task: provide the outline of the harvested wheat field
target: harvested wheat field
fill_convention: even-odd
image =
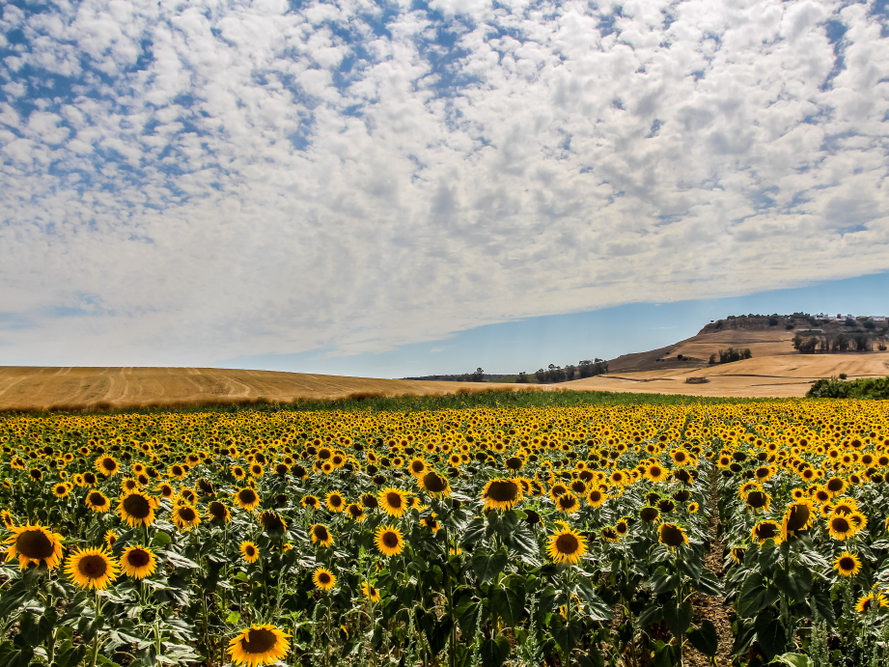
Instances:
[[[285,401],[411,395],[434,395],[495,389],[515,390],[521,387],[514,385],[378,379],[264,371],[186,368],[96,368],[0,367],[0,410],[81,409],[100,409],[148,406],[175,406],[246,402],[258,400]]]
[[[738,397],[802,397],[816,379],[846,374],[851,379],[887,376],[889,372],[889,351],[887,353],[804,355],[798,353],[755,358],[720,365],[691,368],[676,368],[648,371],[614,373],[553,385],[570,389],[604,391]],[[687,382],[687,378],[706,378],[701,384]]]

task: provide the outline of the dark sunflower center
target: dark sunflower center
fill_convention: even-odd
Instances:
[[[562,495],[567,492],[567,488],[560,484],[558,484],[552,487],[552,495],[557,497]]]
[[[413,472],[418,473],[422,472],[425,468],[425,464],[420,461],[415,461],[411,463],[411,468]]]
[[[273,649],[277,644],[277,636],[270,630],[259,628],[251,628],[246,635],[241,641],[241,647],[244,652],[249,655],[256,655],[265,653]]]
[[[618,537],[618,535],[615,529],[608,527],[602,529],[602,536],[606,539],[614,539]]]
[[[758,491],[754,491],[749,493],[747,497],[747,503],[750,507],[755,509],[759,509],[766,506],[768,500],[766,494]]]
[[[126,497],[123,502],[123,508],[129,516],[139,519],[143,519],[148,517],[151,511],[151,505],[147,498],[139,494],[133,494]]]
[[[593,502],[597,502],[601,499],[602,495],[602,494],[599,490],[595,490],[590,492],[589,497],[590,501]]]
[[[240,501],[245,504],[253,504],[256,500],[256,496],[255,492],[249,489],[244,489],[239,492],[238,496]]]
[[[376,498],[369,494],[367,494],[362,497],[362,502],[366,508],[373,509],[378,508],[378,502]]]
[[[181,467],[177,466],[173,466],[172,471],[174,475],[178,476],[183,474],[183,470]]]
[[[586,484],[581,480],[575,480],[571,485],[572,491],[579,493],[585,492],[586,488]]]
[[[223,504],[215,501],[211,502],[208,508],[210,513],[214,518],[219,519],[223,519],[225,516],[225,508]]]
[[[653,521],[658,518],[659,514],[658,509],[650,507],[644,507],[640,512],[640,517],[643,521],[648,522]]]
[[[571,555],[577,552],[579,548],[579,541],[574,535],[566,533],[559,536],[556,541],[556,549],[560,554]]]
[[[575,505],[575,500],[572,496],[564,495],[559,497],[558,501],[559,505],[562,509],[569,509]]]
[[[854,570],[855,566],[855,561],[850,557],[842,557],[839,562],[840,569],[846,571],[850,571]]]
[[[522,466],[522,459],[518,457],[509,457],[506,461],[506,467],[511,470],[519,470]]]
[[[802,530],[809,520],[811,512],[807,505],[796,505],[791,508],[787,523],[787,529],[795,531]]]
[[[322,526],[316,526],[314,530],[314,534],[317,540],[324,542],[328,540],[329,534],[326,528]]]
[[[331,505],[338,507],[342,504],[343,500],[342,498],[336,495],[332,495],[334,496],[331,496],[330,501]]]
[[[652,477],[659,477],[663,474],[663,470],[660,468],[656,466],[649,468],[649,472]]]
[[[831,521],[831,526],[835,532],[842,533],[849,531],[851,526],[849,522],[846,518],[837,516],[839,517],[834,517]]]
[[[97,492],[94,492],[89,495],[89,500],[90,504],[97,507],[101,507],[105,504],[105,500],[101,493]]]
[[[402,497],[398,493],[391,492],[386,495],[386,499],[387,503],[391,508],[398,509],[402,507],[403,503]]]
[[[179,515],[181,520],[188,522],[192,522],[196,518],[196,514],[194,510],[188,507],[180,508]]]
[[[318,575],[319,582],[323,585],[328,585],[331,581],[331,577],[328,573],[324,572],[323,572]]]
[[[116,470],[117,466],[116,462],[110,458],[105,458],[102,462],[102,468],[105,470],[112,471]]]
[[[78,564],[78,570],[80,574],[91,579],[97,579],[103,576],[108,569],[108,564],[104,557],[97,555],[89,555],[82,558]]]
[[[833,478],[828,481],[826,488],[832,492],[837,492],[843,489],[843,481],[837,478]]]
[[[150,556],[147,551],[140,549],[134,549],[129,551],[126,558],[129,565],[136,568],[141,568],[147,566],[150,562]]]
[[[275,513],[267,513],[263,515],[262,522],[263,527],[270,531],[283,531],[285,528],[283,521],[279,515]]]
[[[664,544],[671,547],[678,546],[684,542],[684,538],[682,530],[678,527],[667,524],[664,524],[661,528],[661,537]]]
[[[16,540],[16,549],[18,553],[32,559],[45,559],[53,556],[53,542],[42,531],[34,530],[29,530],[21,533]]]
[[[487,497],[497,502],[511,502],[517,499],[518,493],[518,487],[514,482],[506,480],[494,480],[491,484],[488,490]]]
[[[675,455],[674,460],[677,462],[683,462],[687,459],[686,458],[685,454],[683,452],[679,452]]]
[[[424,475],[423,480],[424,487],[429,491],[433,493],[441,493],[446,487],[446,479],[433,472],[431,472]]]
[[[765,539],[774,538],[777,534],[777,526],[771,523],[766,523],[761,525],[757,529],[757,534],[759,538],[765,540]]]
[[[388,548],[392,549],[397,547],[399,543],[399,539],[397,534],[390,531],[388,531],[383,534],[382,539],[383,544]]]
[[[353,518],[357,518],[361,516],[364,512],[357,506],[352,506],[348,509],[350,513]]]
[[[252,545],[248,545],[245,549],[245,552],[248,557],[252,557],[256,554],[256,550]]]

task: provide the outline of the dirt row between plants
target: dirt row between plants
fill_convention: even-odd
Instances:
[[[733,640],[732,626],[728,616],[730,608],[723,596],[711,597],[698,593],[693,600],[694,612],[693,621],[696,626],[705,620],[711,621],[716,629],[718,641],[717,661],[719,665],[727,665],[731,663]],[[717,481],[717,469],[712,465],[710,473],[710,495],[708,505],[710,520],[709,524],[710,534],[710,548],[705,558],[705,566],[722,582],[724,578],[724,561],[725,545],[718,537],[719,523]],[[712,664],[707,657],[688,644],[683,654],[685,667],[708,667]]]

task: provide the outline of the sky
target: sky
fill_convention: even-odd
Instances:
[[[0,6],[0,365],[249,367],[383,377],[471,371],[510,372],[658,347],[693,334],[710,319],[740,312],[822,310],[817,294],[833,294],[822,309],[883,314],[889,257],[889,200],[886,180],[889,119],[889,1],[852,2],[717,0],[558,3],[474,0],[290,2],[284,0],[10,1]]]

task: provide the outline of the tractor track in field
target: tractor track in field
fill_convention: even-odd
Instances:
[[[733,639],[732,626],[728,616],[729,608],[723,596],[712,597],[697,593],[693,600],[694,611],[693,622],[696,626],[705,620],[709,620],[715,625],[718,641],[717,660],[719,665],[727,665],[731,663]],[[725,545],[718,537],[719,517],[718,511],[717,472],[716,466],[711,466],[710,475],[710,495],[708,504],[710,537],[710,548],[705,557],[705,565],[721,582],[724,578],[723,565],[724,561]],[[688,644],[684,651],[683,662],[686,667],[707,667],[712,664],[707,657]]]

